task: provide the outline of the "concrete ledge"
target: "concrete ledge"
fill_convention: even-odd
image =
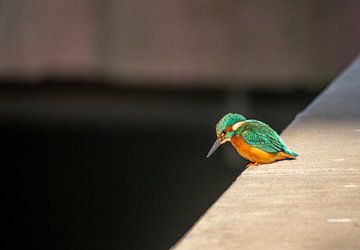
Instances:
[[[301,155],[297,160],[278,162],[274,164],[257,167],[252,167],[244,171],[233,184],[180,241],[173,248],[178,249],[325,249],[360,249],[360,57],[327,88],[306,110],[300,114],[281,135],[289,147]]]

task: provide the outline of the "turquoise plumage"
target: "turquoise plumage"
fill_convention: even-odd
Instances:
[[[246,124],[236,132],[236,136],[240,136],[240,134],[245,141],[251,146],[262,150],[269,153],[275,154],[279,152],[283,151],[294,156],[298,156],[298,154],[289,150],[283,141],[280,137],[275,130],[274,130],[267,124],[257,120],[246,120]]]

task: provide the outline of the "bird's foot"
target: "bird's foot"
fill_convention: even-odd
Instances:
[[[247,164],[246,167],[247,168],[253,166],[257,166],[262,165],[260,163],[256,162],[251,162]]]

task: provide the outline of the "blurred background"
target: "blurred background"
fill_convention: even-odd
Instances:
[[[288,1],[284,0],[263,1],[177,0],[172,1],[114,0],[95,1],[91,0],[0,0],[0,123],[3,142],[6,148],[3,169],[10,169],[9,182],[6,187],[10,198],[10,232],[16,239],[13,243],[13,248],[60,249],[167,249],[175,243],[240,174],[246,164],[229,145],[225,145],[209,159],[204,158],[215,139],[214,125],[225,113],[236,112],[267,122],[280,133],[293,118],[310,103],[318,93],[358,55],[360,40],[360,2],[355,0]]]

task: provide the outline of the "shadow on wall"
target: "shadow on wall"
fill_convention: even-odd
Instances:
[[[1,129],[3,141],[10,150],[8,165],[11,169],[10,186],[14,215],[13,230],[18,239],[16,247],[59,249],[67,248],[116,249],[169,249],[226,189],[243,170],[246,162],[236,155],[230,145],[226,145],[209,159],[204,158],[215,138],[214,125],[225,112],[243,112],[243,107],[236,106],[226,91],[166,91],[124,90],[104,86],[68,87],[61,86],[29,88],[3,88],[0,97],[3,104],[0,110]],[[315,93],[300,92],[278,93],[253,91],[231,94],[245,99],[248,116],[266,121],[279,131],[314,97]]]

